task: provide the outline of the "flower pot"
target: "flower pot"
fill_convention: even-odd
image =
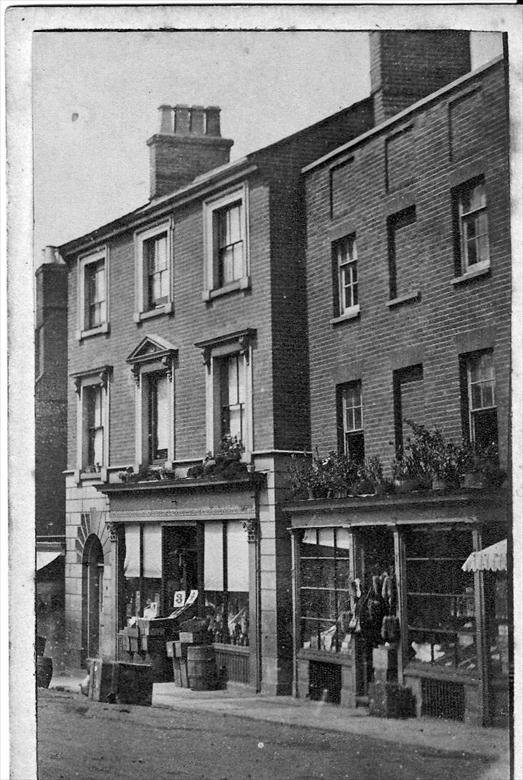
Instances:
[[[466,472],[463,477],[463,487],[469,489],[476,489],[483,488],[485,485],[484,475],[478,471],[472,472]]]
[[[394,482],[395,491],[398,493],[406,493],[411,492],[419,488],[419,480],[412,478],[408,478],[404,479],[395,479]]]

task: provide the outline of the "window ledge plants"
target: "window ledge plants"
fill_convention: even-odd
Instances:
[[[316,454],[309,460],[299,460],[294,456],[289,470],[290,490],[296,498],[308,499],[329,498],[343,498],[349,496],[374,495],[386,492],[387,484],[383,477],[383,467],[378,457],[369,458],[362,465],[352,461],[347,455],[330,452],[325,458],[321,458],[316,449]]]

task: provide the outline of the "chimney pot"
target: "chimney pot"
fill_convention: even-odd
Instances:
[[[173,133],[173,110],[171,106],[165,104],[158,107],[158,111],[160,112],[160,133]]]
[[[206,135],[220,137],[220,107],[216,106],[208,106],[205,111],[207,120],[206,125]]]
[[[175,134],[180,135],[187,135],[190,131],[190,109],[188,105],[184,104],[177,104],[174,108],[175,119],[174,130]]]
[[[42,264],[50,264],[65,265],[64,261],[61,257],[58,248],[54,246],[48,245],[42,249]]]
[[[190,127],[191,133],[199,135],[203,135],[204,131],[204,121],[205,113],[204,106],[192,106],[191,111],[191,120]]]

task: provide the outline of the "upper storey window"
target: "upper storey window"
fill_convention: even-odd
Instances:
[[[338,315],[349,314],[357,309],[359,300],[358,297],[358,284],[357,253],[356,241],[355,236],[348,236],[335,243],[333,248],[338,290]]]
[[[241,279],[243,272],[244,242],[242,235],[242,205],[241,201],[218,210],[214,213],[216,245],[216,258],[218,283],[221,288],[227,284]]]
[[[222,294],[249,287],[247,217],[247,188],[243,186],[226,194],[205,202],[204,207],[205,272],[203,299],[208,300]]]
[[[170,220],[135,234],[136,280],[136,292],[135,321],[139,322],[143,319],[172,312],[173,308],[172,233],[172,226]]]
[[[79,312],[77,337],[80,339],[92,335],[108,331],[107,259],[107,250],[103,250],[80,258],[78,267],[79,271],[78,282],[79,299],[78,304],[78,312]]]
[[[147,266],[147,309],[151,310],[161,306],[163,307],[169,300],[169,277],[168,254],[168,237],[166,232],[145,241],[144,246],[145,259]]]
[[[455,211],[459,241],[456,246],[459,256],[456,270],[464,274],[476,270],[487,268],[490,263],[487,206],[485,187],[483,179],[477,179],[465,184],[455,191]]]

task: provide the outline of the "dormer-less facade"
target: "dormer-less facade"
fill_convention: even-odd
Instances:
[[[375,128],[304,168],[307,229],[306,250],[312,446],[325,458],[331,450],[346,456],[359,467],[364,493],[382,492],[375,496],[316,499],[289,507],[296,565],[295,594],[295,653],[299,694],[313,693],[322,680],[330,698],[352,706],[376,697],[377,683],[393,680],[411,689],[418,713],[484,724],[508,722],[510,620],[507,597],[507,561],[500,552],[510,531],[510,495],[505,475],[510,479],[509,427],[510,423],[511,274],[507,62],[501,57],[398,112],[386,114]],[[408,450],[416,431],[409,423],[439,430],[446,441],[462,449],[462,441],[476,454],[467,465],[451,446],[443,455],[435,443]],[[378,625],[363,627],[368,602],[379,612]],[[354,633],[350,618],[362,612],[361,630]],[[383,633],[383,616],[395,627],[393,637]],[[311,582],[311,571],[325,561],[317,582]],[[383,655],[386,639],[392,649]]]
[[[218,664],[227,667],[229,678],[269,692],[290,693],[292,677],[292,624],[290,540],[280,505],[286,493],[288,458],[309,446],[308,385],[302,254],[303,227],[299,183],[301,166],[372,125],[372,104],[369,99],[291,137],[233,163],[227,163],[231,141],[220,137],[218,108],[160,107],[160,131],[148,141],[151,152],[151,200],[143,207],[59,249],[69,268],[69,358],[66,609],[70,667],[80,667],[92,655],[118,656],[118,632],[152,603],[158,615],[169,616],[180,593],[198,592],[195,611],[212,618]],[[241,460],[223,473],[212,464],[226,439],[232,460],[241,453]]]

